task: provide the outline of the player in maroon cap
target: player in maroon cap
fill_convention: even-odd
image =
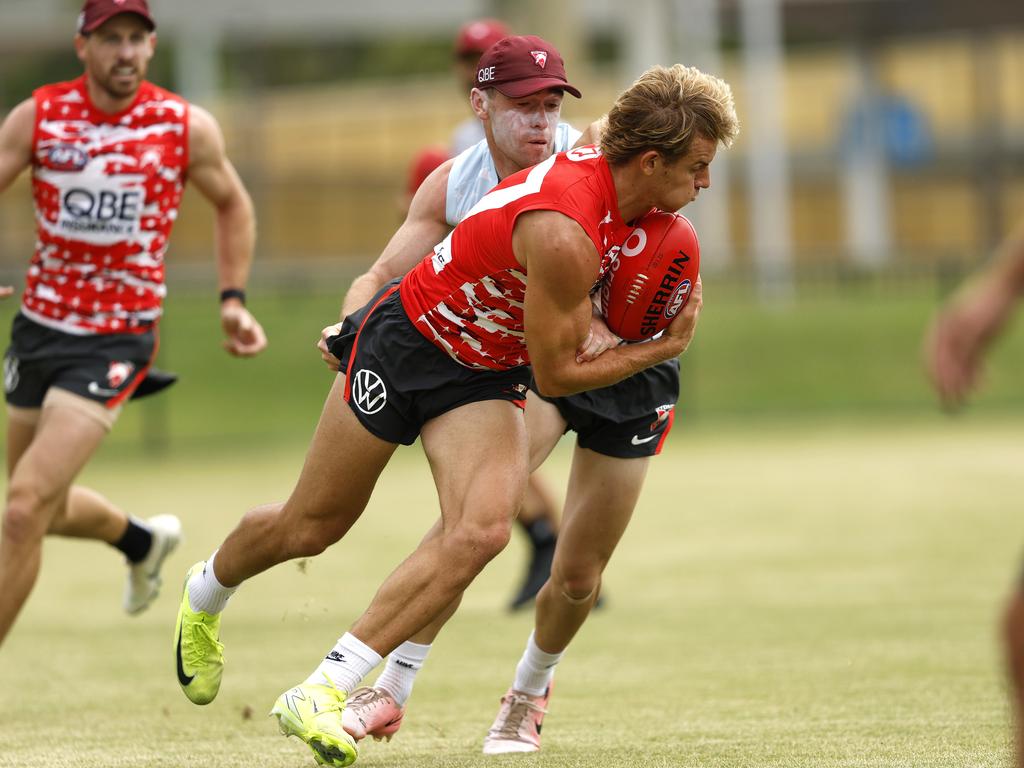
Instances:
[[[525,534],[529,548],[525,570],[509,603],[511,611],[529,607],[549,575],[557,540],[559,505],[554,491],[537,471],[530,476],[522,510],[517,518],[517,527]],[[511,33],[503,22],[493,19],[479,19],[465,24],[459,29],[454,46],[456,68],[461,86],[469,94],[476,88],[480,57],[489,49]],[[437,147],[426,147],[417,154],[410,169],[410,184],[400,201],[401,216],[405,218],[416,190],[433,170],[448,158],[439,156]],[[484,122],[475,114],[457,126],[453,135],[451,157],[456,156],[485,140]],[[488,190],[477,184],[475,193],[481,196]],[[433,242],[420,241],[419,246],[425,249]],[[567,148],[559,145],[555,151]],[[492,184],[497,182],[499,177],[494,177]]]
[[[11,628],[39,573],[43,536],[51,534],[106,541],[122,552],[130,565],[123,607],[131,614],[145,609],[158,593],[161,564],[181,539],[180,521],[170,514],[143,521],[128,515],[95,491],[72,484],[115,422],[123,404],[145,380],[157,348],[158,324],[162,310],[166,247],[187,177],[215,208],[222,325],[228,351],[235,356],[253,356],[267,345],[262,329],[243,304],[253,247],[254,217],[250,199],[225,155],[220,128],[209,114],[144,79],[156,45],[155,24],[145,0],[88,0],[81,10],[74,44],[85,73],[75,80],[43,86],[11,111],[0,128],[0,190],[6,189],[25,168],[31,168],[38,239],[3,365],[7,405],[8,487],[0,548],[0,642]]]
[[[454,48],[455,69],[462,92],[467,95],[477,86],[477,64],[482,54],[498,41],[512,34],[511,30],[501,21],[494,19],[480,19],[468,22],[460,28],[456,37]],[[454,131],[451,146],[451,155],[455,156],[484,139],[484,133],[479,120],[474,115],[460,123]]]
[[[472,89],[469,100],[487,138],[445,163],[427,178],[414,198],[409,214],[371,269],[356,279],[345,297],[342,318],[364,305],[385,284],[414,268],[427,250],[444,238],[501,179],[578,144],[592,142],[591,128],[584,135],[559,119],[564,90],[579,91],[568,83],[560,54],[551,43],[536,36],[513,36],[495,43],[479,60],[478,70],[499,75],[501,85]],[[429,649],[442,625],[438,622],[405,642],[389,655],[385,669],[373,688],[362,687],[354,691],[344,714],[346,727],[354,737],[390,735],[398,728],[406,701],[411,695],[416,673],[425,663]],[[549,577],[556,543],[557,509],[551,491],[537,481],[536,472],[530,476],[523,507],[516,521],[529,533],[532,549],[526,574],[512,605],[515,609],[531,602]],[[329,353],[329,338],[341,332],[342,322],[324,329],[319,345],[325,362],[336,371],[340,361]],[[537,65],[534,54],[544,52],[544,67]],[[525,94],[513,100],[502,90]]]

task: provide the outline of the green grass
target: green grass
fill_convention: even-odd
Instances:
[[[859,766],[1002,766],[1008,753],[1007,714],[995,634],[999,602],[1016,575],[1024,525],[1019,513],[1024,420],[971,418],[948,424],[897,423],[832,426],[677,428],[665,454],[654,461],[636,516],[606,576],[608,608],[592,617],[559,668],[541,756],[485,759],[477,751],[529,631],[530,616],[503,613],[524,554],[518,538],[476,581],[421,673],[405,725],[392,744],[367,744],[358,765],[393,768],[465,766],[670,766],[824,768]],[[166,589],[149,612],[132,620],[119,613],[122,565],[103,545],[49,539],[41,581],[0,655],[0,766],[260,768],[313,765],[302,744],[280,737],[266,714],[279,692],[301,679],[364,608],[379,581],[414,545],[437,511],[428,470],[417,446],[399,451],[364,517],[346,539],[303,569],[288,563],[245,584],[224,614],[227,667],[221,696],[207,708],[194,707],[177,691],[171,647],[179,579],[189,564],[207,555],[248,506],[284,496],[297,473],[304,445],[294,442],[208,454],[174,448],[159,462],[115,450],[90,466],[85,479],[135,512],[181,514],[189,538],[168,565]],[[569,451],[563,442],[546,469],[554,482],[565,481]]]
[[[936,299],[928,286],[807,287],[787,308],[763,307],[743,287],[710,281],[698,336],[685,361],[681,415],[666,453],[654,461],[635,519],[606,575],[609,608],[591,619],[561,665],[542,755],[484,761],[478,749],[530,628],[530,617],[502,612],[523,562],[519,538],[476,581],[420,676],[406,724],[394,743],[367,745],[358,764],[367,766],[706,766],[711,767],[1002,766],[1008,753],[1007,714],[995,630],[1000,600],[1017,574],[1024,524],[1019,514],[1024,446],[1024,336],[1011,332],[993,354],[987,388],[960,419],[939,415],[920,369],[919,340]],[[288,495],[331,379],[312,345],[337,312],[338,297],[323,285],[318,295],[256,293],[250,301],[272,339],[266,356],[239,362],[222,354],[215,300],[173,291],[163,331],[162,364],[183,376],[170,393],[130,406],[84,479],[135,513],[173,512],[183,517],[189,538],[168,566],[165,591],[151,611],[133,620],[119,613],[122,566],[107,547],[50,539],[40,583],[0,655],[0,767],[242,767],[312,765],[301,744],[281,738],[265,715],[280,691],[304,677],[365,606],[379,582],[416,543],[437,512],[429,472],[418,447],[398,451],[364,517],[345,541],[301,570],[291,563],[253,580],[231,601],[224,627],[228,665],[222,695],[209,708],[194,708],[176,688],[171,647],[179,580],[189,564],[208,555],[248,507]],[[569,453],[563,444],[545,471],[564,484]],[[15,305],[3,303],[0,322],[6,325]]]

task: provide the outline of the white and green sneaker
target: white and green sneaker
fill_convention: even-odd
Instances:
[[[205,567],[206,562],[199,562],[192,566],[187,573],[177,618],[175,636],[175,653],[178,682],[186,696],[193,702],[200,705],[210,703],[216,696],[220,686],[224,663],[223,646],[219,641],[220,614],[211,615],[201,611],[193,611],[189,601],[188,582],[192,575]]]
[[[158,595],[161,584],[160,570],[166,557],[172,553],[182,540],[182,526],[180,521],[175,515],[165,514],[152,517],[145,521],[151,532],[152,540],[150,550],[142,561],[130,565],[123,600],[124,610],[130,615],[138,614],[147,608]]]
[[[286,736],[297,736],[309,746],[317,764],[343,768],[352,764],[359,754],[355,739],[344,730],[341,716],[345,706],[346,693],[338,689],[328,680],[328,684],[303,684],[292,688],[279,696],[270,713],[277,718],[281,732]]]

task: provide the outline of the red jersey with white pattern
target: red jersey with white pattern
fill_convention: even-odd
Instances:
[[[512,250],[512,232],[519,214],[534,210],[554,210],[576,220],[589,236],[601,261],[594,276],[595,284],[606,271],[630,229],[621,219],[614,186],[608,165],[596,147],[587,146],[560,153],[531,168],[509,176],[481,199],[443,241],[404,277],[399,287],[403,307],[419,332],[466,367],[501,371],[530,363],[525,341],[523,312],[527,275]]]
[[[27,276],[21,311],[34,322],[78,335],[145,332],[159,319],[165,294],[164,257],[184,187],[188,160],[188,103],[179,96],[144,81],[130,107],[114,115],[101,112],[90,102],[84,75],[76,80],[44,86],[34,93],[36,120],[33,138],[32,179],[38,238]]]

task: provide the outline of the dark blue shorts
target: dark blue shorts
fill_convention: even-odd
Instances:
[[[24,408],[40,408],[48,389],[56,387],[102,404],[109,409],[114,409],[126,400],[144,378],[156,354],[158,336],[154,327],[142,334],[73,335],[38,324],[19,313],[13,320],[10,345],[4,356],[4,384],[7,402],[13,406]]]
[[[367,431],[386,441],[408,445],[414,442],[426,422],[450,410],[469,403],[488,400],[508,400],[523,409],[530,376],[529,367],[522,366],[502,371],[475,369],[464,366],[425,338],[410,321],[400,300],[397,280],[388,284],[365,306],[347,317],[339,334],[328,341],[329,351],[341,361],[340,370],[346,373],[345,399]]]
[[[679,393],[679,360],[673,359],[646,369],[635,375],[608,387],[556,398],[549,398],[539,395],[533,382],[531,386],[534,392],[557,407],[569,430],[576,431],[579,446],[613,458],[638,458],[656,455],[660,453],[673,423],[675,408]]]

